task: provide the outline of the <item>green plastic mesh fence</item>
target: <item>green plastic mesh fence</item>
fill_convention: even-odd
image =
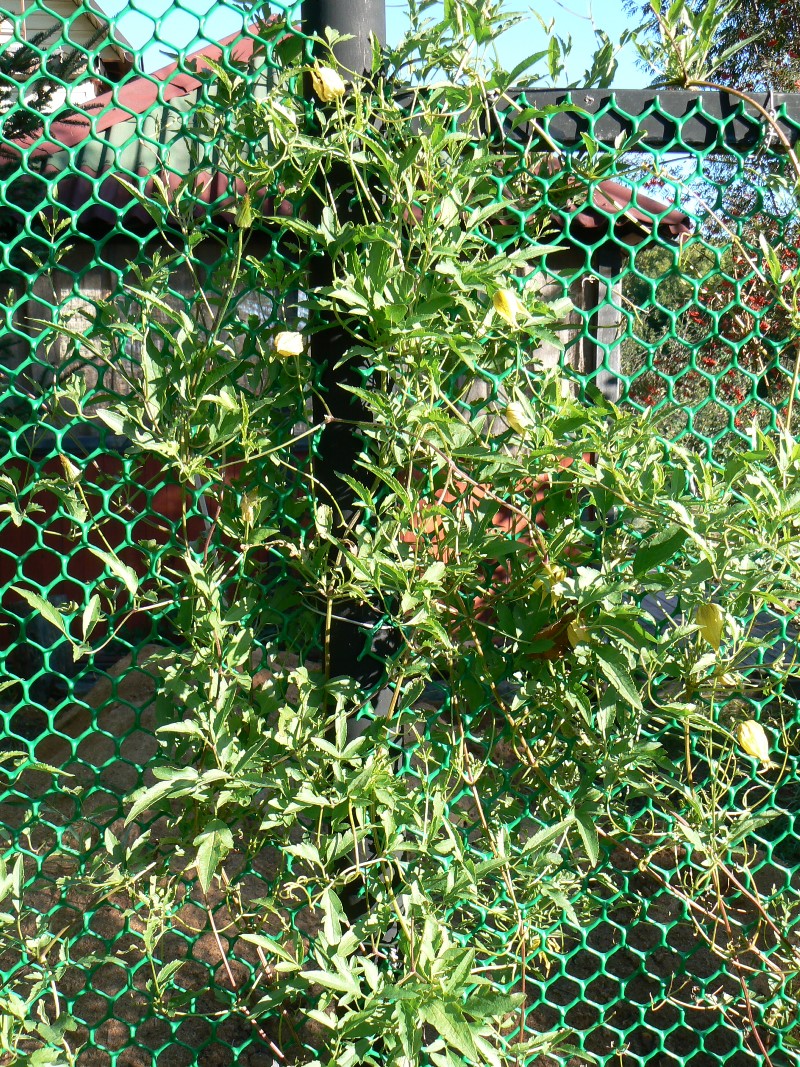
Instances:
[[[197,26],[202,43],[192,57],[144,75],[83,5],[46,5],[36,0],[2,22],[0,173],[3,308],[0,413],[0,661],[5,688],[0,693],[4,745],[68,772],[68,779],[29,769],[0,795],[1,843],[23,852],[29,898],[48,931],[68,933],[69,951],[57,984],[82,1048],[78,1063],[122,1067],[272,1063],[276,1045],[308,1061],[313,1046],[280,1011],[260,1027],[230,1008],[232,987],[264,976],[256,946],[241,941],[229,922],[234,900],[254,907],[291,876],[297,858],[264,849],[207,898],[191,880],[165,898],[164,914],[136,910],[136,890],[122,885],[105,899],[83,899],[80,875],[97,864],[111,828],[120,833],[121,798],[141,783],[156,752],[154,707],[175,637],[169,612],[150,611],[110,620],[103,649],[77,662],[56,624],[31,607],[18,590],[34,591],[54,605],[73,601],[86,608],[95,589],[121,574],[108,571],[111,550],[137,574],[157,573],[164,548],[180,532],[182,487],[169,480],[154,460],[142,467],[119,428],[92,417],[92,400],[124,393],[143,363],[133,332],[123,361],[108,366],[81,339],[97,300],[128,300],[131,323],[140,312],[121,282],[133,265],[171,255],[187,235],[163,233],[152,217],[160,190],[180,190],[182,177],[202,163],[205,177],[194,222],[200,241],[172,272],[173,306],[194,315],[199,292],[221,300],[233,253],[225,242],[227,185],[203,126],[209,59],[245,74],[251,94],[267,93],[271,72],[307,45],[292,27],[299,4],[272,5],[288,29],[262,46],[258,26],[220,41],[209,35],[210,15]],[[662,434],[723,462],[754,425],[779,426],[791,388],[792,366],[785,363],[785,326],[733,236],[755,250],[762,232],[791,245],[796,224],[774,179],[781,157],[763,141],[742,152],[727,147],[722,121],[707,151],[638,146],[590,189],[570,162],[582,143],[563,144],[565,166],[529,176],[550,200],[559,247],[541,263],[544,294],[570,293],[575,308],[563,333],[565,349],[542,347],[542,362],[562,362],[588,404],[593,387],[626,405],[659,410]],[[531,981],[531,1025],[542,1031],[569,1026],[586,1052],[605,1065],[744,1064],[763,1062],[749,1037],[739,984],[686,908],[644,876],[631,852],[608,850],[589,888],[597,909],[584,926],[556,923],[546,937],[549,963]],[[782,816],[750,838],[761,892],[800,887],[795,813],[799,781],[790,770],[781,787]],[[303,662],[315,641],[314,627],[278,571],[266,570],[259,612],[264,638],[279,633],[288,662]],[[265,460],[262,473],[285,528],[302,541],[308,507],[300,488],[311,453],[297,449],[297,477]],[[449,759],[435,700],[399,750],[403,774],[417,775]],[[515,779],[512,750],[491,749],[476,726],[473,751],[490,759],[499,803],[507,803],[515,824],[536,808],[535,792]],[[254,284],[245,302],[252,339],[286,325],[285,299]],[[79,419],[64,393],[70,374],[82,376],[90,393]],[[793,1061],[781,1037],[780,998],[775,992],[772,1036],[775,1064]],[[787,619],[765,623],[764,649],[792,641]],[[281,387],[249,363],[241,380],[254,394]],[[81,470],[81,507],[58,492],[58,479]],[[190,519],[201,538],[211,523],[198,483]],[[657,862],[667,878],[680,875],[682,856],[666,853]],[[0,979],[7,980],[23,965],[11,952],[0,955]],[[307,939],[314,934],[299,904],[290,924]],[[281,256],[281,249],[267,234],[252,255]],[[286,434],[307,418],[304,410],[285,408]],[[145,948],[173,970],[156,980]],[[72,337],[52,331],[55,317],[70,323]],[[760,697],[737,697],[757,717]],[[628,115],[634,131],[649,117]]]

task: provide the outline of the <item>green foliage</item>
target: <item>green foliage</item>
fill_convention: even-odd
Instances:
[[[800,74],[800,43],[797,6],[792,0],[744,0],[722,7],[709,5],[703,0],[694,0],[687,6],[694,20],[714,20],[714,32],[707,44],[720,81],[727,85],[750,91],[776,90],[790,92],[796,91]],[[625,10],[644,21],[637,34],[645,46],[644,65],[649,70],[648,56],[649,38],[659,35],[658,20],[650,3],[643,3],[639,0],[625,0]]]
[[[142,537],[125,548],[92,547],[109,576],[84,605],[61,610],[59,625],[81,655],[132,617],[167,609],[174,645],[156,657],[159,756],[144,784],[126,800],[125,826],[110,829],[90,886],[99,897],[115,892],[142,925],[153,1009],[174,1020],[197,1009],[173,981],[181,963],[163,958],[181,880],[205,906],[226,967],[257,950],[260,966],[219,996],[270,1042],[272,1020],[288,1018],[296,1039],[324,1065],[509,1064],[570,1050],[565,1034],[538,1034],[530,1020],[531,986],[555,954],[553,939],[579,926],[592,907],[590,887],[600,858],[622,848],[689,907],[727,909],[723,882],[747,879],[748,845],[777,812],[773,793],[789,745],[780,723],[792,656],[764,661],[763,618],[790,617],[800,596],[800,446],[790,433],[758,435],[721,470],[658,435],[654,421],[596,398],[588,407],[574,400],[568,372],[543,372],[536,346],[556,339],[566,307],[541,300],[537,268],[552,236],[541,193],[546,142],[479,135],[492,116],[481,61],[499,29],[496,5],[452,2],[438,24],[422,25],[429,3],[413,7],[410,38],[325,105],[298,96],[306,66],[287,65],[264,100],[255,100],[236,76],[210,71],[225,108],[209,103],[203,123],[223,174],[242,178],[211,257],[196,222],[192,174],[168,195],[170,251],[129,276],[84,332],[62,322],[60,334],[100,366],[122,368],[136,355],[125,396],[61,386],[61,400],[127,437],[140,465],[157,462],[180,491],[180,515],[165,549]],[[772,918],[774,901],[756,901],[761,929],[722,948],[746,983],[754,954],[785,976],[797,970],[797,948]],[[775,766],[756,764],[735,740],[741,714],[730,696],[757,690],[763,719],[773,730]],[[357,459],[343,492],[319,473],[333,432],[357,436]],[[354,627],[379,681],[338,669],[335,642],[343,624]],[[279,857],[268,895],[246,902],[243,872],[268,850]],[[351,407],[347,418],[325,372],[332,325],[347,339],[338,359]],[[695,880],[671,880],[649,861],[659,846],[692,858]],[[86,492],[81,471],[67,466],[58,490],[80,511]],[[223,898],[230,914],[227,951],[214,924],[214,904]],[[333,70],[336,57],[319,41],[317,63]],[[267,316],[251,312],[254,293],[272,304]],[[406,94],[395,93],[399,72],[412,77]],[[31,606],[57,611],[22,592]]]
[[[0,857],[0,942],[3,946],[4,960],[0,981],[0,1056],[7,1067],[74,1067],[78,1051],[74,1035],[78,1027],[61,1002],[58,989],[71,963],[63,933],[50,930],[47,921],[25,897],[25,855],[20,849],[7,858]],[[0,757],[0,763],[20,762],[21,752],[4,752]]]
[[[737,434],[743,437],[754,424],[767,422],[797,433],[795,404],[800,368],[797,346],[800,273],[797,268],[796,228],[791,208],[800,191],[800,160],[773,114],[734,85],[726,91],[763,124],[767,141],[779,148],[775,154],[760,152],[745,160],[723,150],[712,152],[693,173],[662,171],[655,180],[661,183],[666,175],[686,200],[697,199],[698,231],[682,248],[679,261],[669,270],[663,249],[644,249],[637,257],[637,277],[629,279],[627,295],[638,309],[656,289],[645,280],[658,279],[657,306],[638,316],[637,332],[649,345],[664,337],[657,359],[659,372],[676,380],[666,389],[645,373],[631,392],[634,400],[661,408],[668,437],[680,432],[681,411],[672,408],[672,401],[694,408],[693,429],[707,439],[727,436],[726,447],[738,448]],[[667,9],[653,2],[659,38],[639,46],[660,84],[698,89],[724,89],[713,80],[731,56],[750,45],[750,39],[740,40],[724,53],[718,44],[734,6],[704,5],[696,9],[684,0],[675,0]],[[710,174],[719,187],[726,188],[725,203],[709,201],[705,183]],[[635,346],[628,345],[627,372],[641,370]]]
[[[646,65],[663,79],[664,84],[685,88],[699,80],[708,80],[721,68],[760,36],[762,31],[742,37],[720,49],[720,33],[739,2],[722,4],[717,0],[710,0],[694,6],[683,0],[674,0],[665,6],[658,0],[650,0],[650,7],[655,18],[659,39],[651,41],[646,39],[638,43],[639,52]]]

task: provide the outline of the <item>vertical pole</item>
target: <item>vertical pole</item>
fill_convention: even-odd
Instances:
[[[331,315],[313,335],[311,355],[321,396],[314,396],[314,421],[319,424],[327,414],[344,421],[331,423],[322,431],[315,462],[315,476],[320,487],[319,502],[333,504],[335,534],[340,533],[352,512],[353,492],[340,475],[358,476],[355,463],[362,446],[358,434],[350,423],[362,421],[367,417],[363,404],[345,387],[362,385],[360,361],[341,361],[353,340]],[[344,78],[371,70],[371,36],[384,43],[386,33],[385,0],[302,0],[303,32],[322,36],[328,26],[351,38],[336,46],[335,53]],[[327,651],[330,676],[348,675],[367,685],[374,683],[382,673],[378,660],[363,659],[368,628],[378,622],[376,613],[360,605],[344,603],[335,606]],[[309,282],[312,289],[328,288],[334,280],[334,266],[329,256],[317,255],[312,258],[309,271]],[[333,170],[327,175],[329,188],[346,188],[349,176],[346,171]],[[343,194],[337,207],[339,218],[346,221],[353,209],[347,195]]]
[[[360,73],[369,68],[371,52],[370,37],[374,36],[383,44],[386,39],[386,23],[385,0],[303,0],[302,7],[303,28],[305,33],[323,35],[327,26],[345,35],[351,35],[351,39],[340,44],[335,48],[337,60],[346,71]]]

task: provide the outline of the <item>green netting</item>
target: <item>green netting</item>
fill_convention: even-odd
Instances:
[[[206,188],[184,190],[196,205],[196,243],[170,274],[174,306],[195,315],[199,290],[221,300],[232,259],[227,178],[207,129],[202,103],[220,87],[198,74],[196,59],[150,75],[125,70],[125,49],[113,48],[79,8],[65,16],[36,3],[14,18],[3,56],[21,55],[14,84],[3,74],[0,200],[3,293],[0,514],[0,663],[8,686],[0,694],[5,743],[74,776],[54,782],[44,771],[28,770],[0,796],[3,844],[23,851],[29,898],[48,931],[69,933],[58,989],[85,1045],[77,1062],[87,1065],[271,1064],[274,1046],[309,1061],[315,1045],[281,1009],[257,1026],[232,1004],[231,987],[266,979],[257,948],[230,922],[234,899],[254,908],[296,874],[298,857],[266,848],[228,869],[225,884],[206,897],[178,861],[160,913],[124,885],[103,900],[83,898],[80,875],[100,862],[109,828],[123,841],[121,798],[142,783],[155,754],[155,704],[191,687],[193,679],[171,674],[177,652],[169,610],[110,619],[104,649],[75,663],[67,641],[18,594],[24,587],[58,605],[74,601],[83,609],[97,585],[121,578],[107,568],[111,550],[140,575],[157,573],[166,546],[179,540],[184,490],[151,461],[143,467],[120,428],[91,417],[109,393],[123,395],[143,365],[134,335],[122,360],[110,367],[81,342],[97,300],[117,300],[134,324],[141,309],[122,283],[132,263],[144,266],[182,246],[187,234],[164,235],[121,178],[154,197],[202,165]],[[496,180],[498,196],[529,181],[548,198],[556,243],[540,267],[544,295],[570,294],[576,309],[562,334],[566,350],[543,347],[540,359],[561,364],[587,404],[595,388],[628,406],[659,409],[663,435],[723,462],[757,425],[778,427],[792,387],[785,326],[733,236],[756,253],[760,232],[791,246],[796,222],[778,182],[782,157],[765,143],[739,154],[726,146],[723,126],[706,152],[636,147],[589,189],[578,160],[583,144],[566,144],[560,169],[527,174],[523,157]],[[540,931],[549,958],[529,981],[530,1024],[537,1030],[573,1027],[584,1050],[603,1064],[762,1063],[749,1037],[739,981],[692,912],[639,868],[640,855],[622,845],[607,849],[588,886],[596,908],[581,926],[554,912],[551,928]],[[781,785],[781,817],[750,838],[759,893],[798,896],[797,775],[791,769]],[[266,566],[257,609],[263,644],[279,633],[287,665],[275,684],[289,686],[288,669],[313,657],[320,623],[301,610],[279,567]],[[492,694],[479,691],[468,739],[474,761],[485,759],[493,777],[492,805],[508,806],[512,828],[534,819],[540,797],[518,774],[513,747],[488,740],[479,715]],[[271,72],[306,43],[294,29],[260,47],[257,28],[234,36],[221,48],[209,37],[210,57],[244,75],[253,99],[268,92]],[[400,774],[434,776],[453,756],[441,717],[447,694],[426,693],[397,748]],[[293,472],[265,460],[261,474],[284,528],[302,544],[309,520],[304,476],[314,445],[296,451]],[[254,273],[246,308],[253,354],[260,338],[287,324],[287,297],[259,289]],[[765,997],[775,1064],[793,1061],[779,989]],[[243,367],[240,386],[258,396],[268,388],[279,398],[286,382],[254,361]],[[685,856],[659,851],[659,826],[654,826],[650,853],[666,881],[696,872]],[[287,910],[287,928],[300,952],[313,943],[314,919],[299,901]],[[793,641],[788,619],[777,616],[764,626],[764,655]],[[196,538],[213,535],[201,483],[189,510]],[[71,373],[84,379],[90,396],[79,419],[63,394]],[[82,473],[82,507],[76,511],[57,485],[74,464]],[[309,413],[286,386],[285,436],[305,424]],[[164,965],[184,961],[156,996],[146,949]],[[281,243],[266,233],[252,238],[250,255],[281,257]],[[526,231],[522,207],[496,239],[500,250]],[[742,695],[728,714],[757,717],[766,697]],[[497,947],[508,934],[500,911],[482,918]],[[9,949],[0,959],[6,978],[24,965]],[[232,467],[230,480],[245,508],[249,489]],[[794,701],[783,703],[787,730],[798,726]],[[450,799],[454,812],[470,806],[470,788]],[[296,5],[272,5],[289,27]],[[49,328],[56,318],[70,323],[72,339]],[[222,588],[236,587],[234,552]],[[42,62],[52,58],[48,86],[42,86]],[[478,391],[470,398],[476,412],[488,399]],[[76,98],[92,75],[92,95]],[[27,492],[44,475],[53,483]],[[634,131],[649,116],[633,114]],[[253,150],[269,150],[254,134]]]

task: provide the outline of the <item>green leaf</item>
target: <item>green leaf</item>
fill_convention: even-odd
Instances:
[[[481,1062],[481,1056],[476,1046],[471,1028],[465,1017],[456,1004],[435,1000],[420,1006],[420,1014],[425,1022],[429,1023],[447,1043],[476,1064]]]
[[[245,933],[241,935],[242,939],[255,945],[268,953],[277,957],[283,961],[292,964],[299,969],[300,966],[295,958],[281,943],[266,935],[254,933]]]
[[[55,607],[38,595],[20,587],[12,587],[13,591],[23,598],[32,608],[40,613],[47,621],[61,632],[73,644],[77,644],[70,635],[67,628],[67,621]]]
[[[156,202],[152,196],[145,196],[140,188],[119,174],[114,173],[113,177],[119,184],[123,186],[130,196],[136,200],[139,204],[155,222],[158,227],[164,226],[164,208]],[[103,417],[103,412],[96,412],[101,418]]]
[[[343,924],[346,920],[344,909],[338,895],[330,889],[326,889],[322,894],[321,903],[324,915],[323,924],[323,932],[329,945],[336,946],[340,941],[342,936]]]
[[[131,596],[136,596],[139,584],[139,579],[133,568],[123,562],[117,555],[90,545],[89,550],[106,565],[110,573],[122,581]]]
[[[315,511],[315,525],[318,535],[324,540],[332,540],[333,520],[333,512],[331,506],[326,504],[320,504]]]
[[[27,1062],[28,1067],[68,1067],[69,1061],[66,1056],[63,1049],[50,1047],[39,1048],[32,1052]]]
[[[25,879],[23,857],[19,854],[15,860],[11,871],[12,885],[13,883],[14,898],[18,903],[22,901],[23,896]]]
[[[575,811],[576,824],[592,867],[597,865],[600,854],[599,839],[595,822],[597,814],[594,809],[581,809]]]
[[[562,820],[556,824],[543,828],[526,841],[523,847],[524,853],[537,852],[544,852],[548,851],[551,844],[563,835],[566,830],[571,826],[573,820],[571,816],[570,818]]]
[[[180,959],[172,961],[159,969],[156,974],[155,979],[157,985],[163,988],[184,964],[186,960]]]
[[[197,787],[197,775],[194,771],[189,777],[173,777],[137,791],[133,794],[134,802],[125,819],[125,825],[129,825],[141,813],[157,805],[163,800],[171,795],[179,796],[188,794]],[[183,774],[189,774],[188,768]]]
[[[446,566],[444,562],[436,561],[427,567],[420,579],[420,583],[434,585],[439,583],[446,573]]]
[[[458,947],[446,952],[444,957],[438,963],[444,962],[447,966],[443,968],[447,974],[446,988],[448,992],[456,995],[460,994],[464,986],[469,985],[468,980],[471,974],[474,963],[475,953],[472,949],[466,951]]]
[[[228,826],[220,820],[216,819],[208,823],[204,829],[194,840],[194,845],[199,846],[195,863],[202,890],[207,893],[211,883],[221,863],[233,848],[234,844],[232,834]]]
[[[406,1000],[398,1000],[394,1005],[394,1016],[397,1023],[398,1034],[405,1057],[408,1062],[416,1062],[421,1044],[421,1033],[417,1021],[417,1015],[416,1006]]]
[[[235,220],[236,225],[241,229],[248,229],[252,227],[254,218],[250,197],[248,194],[244,194],[239,203],[236,211]]]
[[[96,416],[114,433],[123,437],[126,432],[126,422],[123,416],[117,412],[109,409],[100,409],[95,412]]]
[[[156,731],[156,735],[167,734],[197,738],[199,740],[204,740],[206,736],[201,725],[190,719],[186,719],[175,723],[170,723],[157,727]]]
[[[618,651],[607,645],[593,646],[594,655],[597,661],[598,667],[613,689],[633,708],[641,711],[643,708],[641,698],[633,683],[625,658]]]
[[[686,530],[674,525],[668,525],[666,529],[640,543],[635,555],[633,563],[633,575],[638,578],[665,562],[681,550],[688,536]]]
[[[477,1020],[503,1017],[518,1009],[524,998],[524,994],[499,994],[482,992],[469,997],[464,1004],[465,1013]]]
[[[87,642],[101,616],[100,603],[100,597],[95,593],[90,599],[84,610],[82,617],[82,622],[83,638]]]
[[[304,970],[301,973],[309,982],[341,993],[350,994],[354,994],[354,980],[339,973],[319,970]],[[359,991],[356,984],[355,993]]]

